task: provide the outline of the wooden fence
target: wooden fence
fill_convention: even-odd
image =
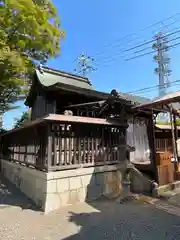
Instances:
[[[67,116],[58,116],[58,119],[46,118],[34,122],[28,126],[10,132],[1,136],[1,158],[13,161],[47,171],[52,171],[99,165],[114,164],[119,162],[125,160],[126,149],[125,134],[127,125],[108,122],[104,119],[93,119],[92,123],[90,118],[77,117]]]

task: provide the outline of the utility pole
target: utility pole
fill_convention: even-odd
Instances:
[[[159,97],[160,97],[166,94],[167,90],[167,89],[170,85],[169,81],[169,77],[171,74],[171,70],[169,70],[169,67],[170,59],[167,54],[169,48],[167,44],[168,40],[164,37],[162,33],[158,33],[155,37],[156,42],[157,43],[153,44],[152,48],[157,50],[157,55],[154,56],[154,60],[157,62],[158,66],[159,67],[155,68],[155,73],[158,74],[159,78]]]
[[[86,53],[82,53],[77,59],[78,65],[79,66],[75,69],[74,70],[76,74],[79,74],[83,76],[83,77],[87,77],[87,75],[88,73],[96,71],[97,69],[92,66],[94,65],[92,65],[94,61],[94,59],[89,56],[88,57]]]

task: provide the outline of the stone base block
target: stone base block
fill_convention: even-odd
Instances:
[[[40,206],[43,211],[47,213],[55,210],[59,208],[70,204],[74,204],[87,201],[87,202],[95,200],[104,195],[107,196],[116,196],[120,194],[122,189],[121,180],[122,176],[121,169],[119,165],[84,168],[80,169],[55,172],[44,173],[37,170],[26,167],[19,164],[1,160],[2,167],[4,175],[39,206]]]

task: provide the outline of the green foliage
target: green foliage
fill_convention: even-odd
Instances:
[[[170,125],[170,122],[166,121],[157,121],[156,124],[161,125]]]
[[[7,132],[7,130],[3,128],[0,128],[0,134],[3,134]]]
[[[16,121],[14,125],[14,128],[18,128],[23,126],[30,121],[30,115],[28,111],[27,112],[23,112],[20,118],[19,119],[17,118],[15,119]]]
[[[177,117],[176,122],[177,126],[180,126],[180,119],[178,118]]]
[[[60,28],[60,22],[58,18],[56,8],[50,0],[0,0],[0,77],[0,111],[2,112],[6,111],[8,104],[14,102],[20,93],[24,92],[24,83],[28,81],[28,76],[35,64],[44,63],[50,58],[58,55],[60,51],[60,41],[64,37],[64,33]]]
[[[156,124],[161,125],[170,125],[171,123],[167,121],[165,122],[157,121]],[[177,118],[176,121],[177,126],[180,126],[180,118]]]

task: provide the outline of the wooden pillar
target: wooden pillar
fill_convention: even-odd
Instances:
[[[48,123],[47,128],[48,126],[47,137],[47,171],[50,171],[51,170],[52,162],[52,140],[53,142],[52,135],[52,130],[51,128],[52,124],[50,123]]]
[[[174,128],[174,132],[176,143],[176,151],[178,148],[177,147],[178,133],[177,125],[176,120],[176,116],[177,115],[173,114],[173,120]],[[178,152],[178,151],[177,150],[177,152]]]
[[[157,167],[156,154],[155,137],[155,126],[153,116],[153,111],[152,109],[152,114],[149,120],[149,124],[147,125],[149,125],[148,130],[149,128],[148,134],[149,138],[149,142],[151,153],[151,163],[155,180],[157,183],[158,181],[158,172]]]
[[[170,108],[170,121],[171,125],[172,139],[173,152],[174,160],[174,164],[176,173],[176,177],[177,177],[178,169],[178,162],[177,147],[177,143],[175,135],[175,126],[174,122],[175,120],[173,114],[173,109],[171,105]]]

